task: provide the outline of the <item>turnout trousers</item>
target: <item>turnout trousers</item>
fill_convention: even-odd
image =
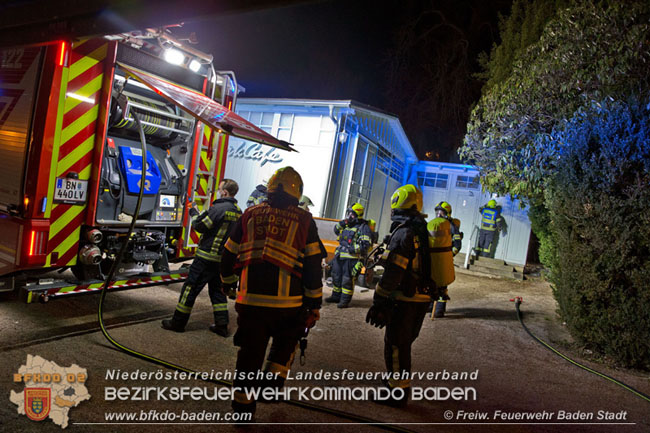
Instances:
[[[387,371],[393,373],[402,373],[411,371],[411,346],[418,336],[429,304],[428,302],[411,302],[397,301],[392,317],[391,322],[387,325],[384,340],[384,357]],[[392,378],[388,380],[387,385],[391,388],[401,388],[405,390],[404,400],[408,399],[410,387],[410,379],[404,379],[401,377],[397,380]]]
[[[228,322],[227,299],[226,295],[222,291],[222,286],[219,271],[219,262],[215,262],[196,257],[191,265],[189,269],[188,277],[182,288],[178,303],[172,320],[175,326],[184,327],[188,321],[196,299],[206,284],[208,285],[208,290],[213,309],[215,324],[219,326],[227,326]]]
[[[304,331],[304,324],[300,324],[300,317],[301,307],[293,308],[271,308],[236,304],[235,308],[238,314],[237,322],[238,328],[233,339],[234,345],[239,347],[236,364],[237,375],[233,381],[234,395],[232,407],[235,412],[255,412],[256,402],[253,395],[247,395],[246,390],[272,388],[278,390],[282,388],[294,358],[297,344]],[[262,370],[268,342],[272,337],[272,342],[266,364]],[[271,379],[267,373],[260,379],[260,372],[269,372],[274,374]]]
[[[477,249],[479,254],[482,256],[489,256],[491,252],[492,243],[496,232],[495,230],[489,230],[481,229],[479,235],[478,245]]]
[[[347,305],[350,301],[353,295],[354,291],[355,278],[354,273],[354,268],[360,261],[356,259],[341,258],[336,255],[332,262],[332,277],[333,289],[331,301]]]

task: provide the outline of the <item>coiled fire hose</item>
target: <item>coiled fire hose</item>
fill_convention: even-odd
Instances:
[[[535,341],[562,358],[574,365],[600,377],[614,383],[646,401],[650,402],[650,396],[641,392],[626,384],[606,374],[599,372],[584,365],[566,356],[533,334],[526,326],[523,321],[520,306],[523,301],[522,297],[516,297],[510,301],[515,303],[518,320],[524,329]]]
[[[132,115],[137,123],[140,136],[142,155],[142,170],[140,184],[141,186],[132,220],[124,241],[116,258],[107,275],[101,291],[98,309],[98,320],[101,331],[105,338],[115,347],[129,355],[166,368],[188,373],[197,373],[193,370],[140,352],[125,346],[112,338],[105,326],[103,316],[104,311],[103,306],[108,288],[122,260],[131,236],[135,227],[141,204],[146,177],[146,139],[143,127],[137,114],[132,111]],[[404,429],[398,426],[382,422],[347,412],[332,409],[296,400],[286,400],[282,402],[308,410],[319,412],[350,420],[354,422],[377,427],[387,431],[402,433],[412,433],[411,430]],[[224,386],[232,387],[232,382],[214,379],[202,379],[202,380]]]

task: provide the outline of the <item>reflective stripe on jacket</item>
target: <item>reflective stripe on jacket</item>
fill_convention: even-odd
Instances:
[[[235,225],[225,246],[221,267],[221,278],[224,282],[233,275],[236,268],[241,268],[240,283],[236,303],[271,308],[292,308],[304,305],[310,308],[320,308],[322,295],[321,264],[324,248],[319,238],[316,226],[310,213],[295,206],[283,208],[273,207],[266,201],[260,205],[249,208]]]
[[[429,271],[420,264],[424,260],[429,260],[426,244],[422,245],[420,238],[416,232],[416,225],[421,226],[421,232],[426,231],[426,222],[419,216],[408,217],[395,214],[392,218],[391,236],[389,243],[382,257],[384,261],[384,272],[381,279],[376,288],[376,294],[382,296],[408,302],[431,302],[431,297],[427,294],[422,292],[418,287],[423,281],[421,273]],[[423,232],[423,242],[427,242]]]
[[[348,225],[342,226],[340,222],[335,225],[334,232],[338,237],[339,245],[336,249],[335,254],[344,259],[358,259],[366,254],[371,246],[372,241],[371,237],[372,233],[365,220],[359,220],[353,225]]]
[[[452,250],[454,257],[462,248],[462,235],[460,231],[460,227],[461,223],[459,219],[452,218],[448,218],[451,224],[452,244]]]
[[[481,222],[481,229],[486,230],[492,231],[496,230],[497,220],[497,210],[489,208],[485,208],[481,210],[482,219]]]
[[[192,228],[201,235],[197,249],[196,256],[209,261],[220,262],[224,244],[230,230],[242,213],[235,198],[227,197],[221,199],[215,200],[209,210],[192,216]]]

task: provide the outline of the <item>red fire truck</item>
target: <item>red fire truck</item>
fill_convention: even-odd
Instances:
[[[112,290],[184,281],[186,273],[170,271],[169,263],[192,257],[199,237],[192,231],[188,211],[192,201],[205,208],[216,196],[215,182],[223,177],[229,135],[292,151],[291,144],[278,140],[231,112],[238,90],[233,72],[216,72],[211,57],[177,41],[167,29],[151,30],[88,39],[0,49],[0,291],[22,289],[27,302],[100,290],[105,276],[124,242],[129,243],[116,281],[111,282]],[[146,172],[142,203],[138,214],[134,216],[143,168]],[[141,122],[148,148],[143,159],[137,116]],[[135,217],[136,231],[126,240],[127,229]]]

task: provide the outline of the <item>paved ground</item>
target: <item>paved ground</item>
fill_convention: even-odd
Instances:
[[[440,375],[438,380],[415,379],[415,387],[474,388],[476,400],[414,401],[405,409],[392,409],[366,401],[320,401],[312,403],[368,417],[415,431],[465,432],[646,432],[650,431],[650,404],[610,382],[575,367],[534,342],[519,325],[510,297],[523,296],[524,321],[534,333],[589,365],[650,395],[650,374],[626,370],[615,370],[580,358],[581,354],[566,348],[570,338],[556,316],[554,302],[547,284],[540,281],[517,282],[460,275],[450,289],[451,298],[446,319],[432,321],[427,318],[413,349],[413,371]],[[35,423],[16,413],[16,406],[9,401],[10,390],[21,391],[23,386],[12,383],[12,376],[31,353],[65,366],[76,364],[88,370],[87,386],[92,398],[71,410],[69,431],[132,432],[275,431],[379,431],[376,427],[338,424],[349,421],[285,404],[260,405],[256,418],[260,425],[235,428],[231,425],[169,424],[164,425],[88,424],[105,422],[106,412],[165,412],[228,412],[230,401],[158,401],[153,398],[143,401],[106,401],[105,392],[112,387],[160,387],[194,386],[213,388],[212,383],[184,380],[112,380],[106,376],[113,368],[126,372],[157,372],[160,368],[114,349],[96,329],[97,296],[86,296],[27,305],[11,297],[0,301],[0,352],[3,356],[0,377],[0,431],[25,432],[61,431],[50,421]],[[223,339],[207,331],[211,316],[207,292],[200,296],[186,334],[171,333],[160,329],[159,320],[174,309],[180,285],[162,286],[109,294],[105,309],[111,335],[122,344],[137,350],[199,371],[232,372],[236,355],[231,338]],[[383,332],[366,324],[364,320],[373,293],[369,291],[355,294],[351,309],[341,310],[330,304],[322,309],[322,319],[310,334],[306,365],[293,364],[293,375],[303,372],[383,372]],[[374,387],[378,380],[293,380],[289,386]],[[495,419],[495,414],[547,413],[540,424],[511,424],[522,420]],[[443,378],[443,373],[478,372],[477,380],[452,380]],[[598,412],[624,415],[624,420],[598,420]],[[559,419],[561,413],[594,417],[583,421]],[[230,304],[231,324],[235,324],[235,314]],[[623,425],[599,424],[624,421]]]

